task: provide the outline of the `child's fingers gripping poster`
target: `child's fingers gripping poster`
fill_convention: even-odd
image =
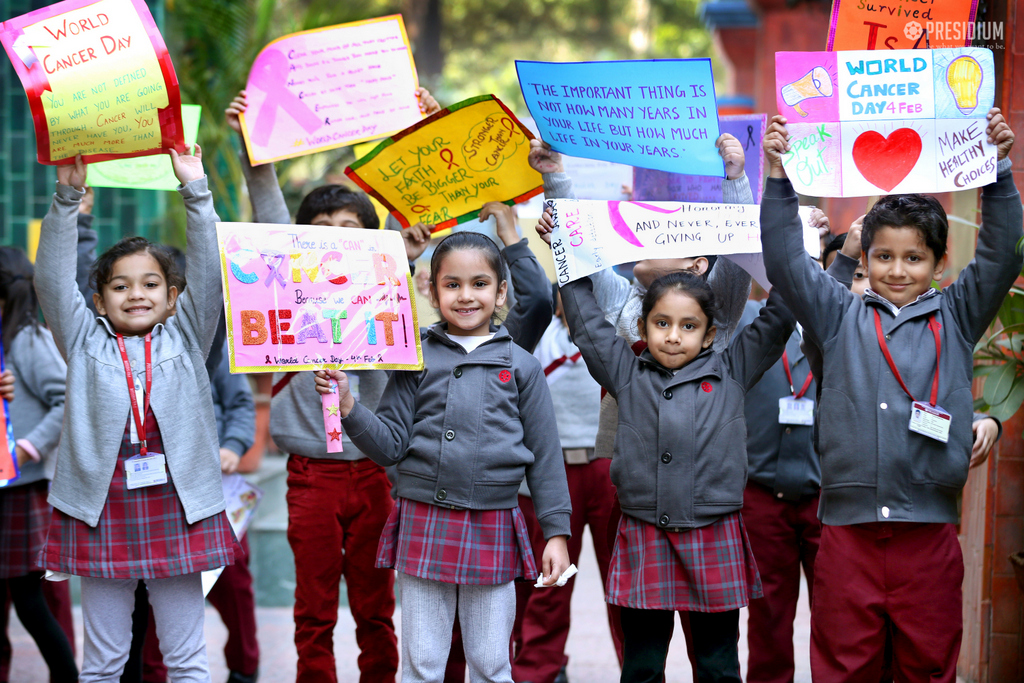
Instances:
[[[171,148],[184,153],[181,99],[173,66],[162,38],[144,0],[65,0],[0,24],[0,38],[25,89],[35,125],[38,161],[43,164],[69,163],[80,152],[87,163],[164,153]]]
[[[346,175],[387,208],[405,228],[418,222],[435,226],[436,232],[475,218],[484,204],[495,200],[509,204],[522,202],[542,192],[542,176],[530,167],[528,159],[532,134],[493,94],[469,99],[444,109],[381,143],[376,149],[358,160],[345,170]]]
[[[395,231],[309,226],[235,223],[217,223],[221,256],[231,371],[245,373],[325,369],[422,369],[422,354],[409,268],[401,234]]]
[[[777,102],[780,114],[786,117],[792,150],[782,156],[786,171],[797,192],[812,196],[867,196],[888,193],[959,191],[992,183],[996,174],[997,148],[986,141],[987,113],[994,103],[995,75],[992,52],[984,48],[947,48],[934,50],[816,52],[776,52]]]

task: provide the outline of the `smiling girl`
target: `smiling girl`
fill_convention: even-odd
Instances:
[[[569,532],[570,501],[551,399],[540,362],[513,342],[506,328],[492,323],[507,296],[506,265],[494,242],[482,235],[463,231],[441,241],[430,262],[431,300],[444,319],[423,334],[424,371],[393,373],[375,415],[353,400],[345,372],[318,372],[318,391],[329,393],[329,378],[337,381],[343,427],[358,448],[381,465],[398,465],[397,503],[382,534],[376,566],[397,569],[402,599],[402,682],[439,681],[443,679],[457,605],[471,681],[512,683],[508,646],[515,615],[514,578],[535,579],[538,574],[523,514],[517,505],[517,494],[525,474],[546,541],[542,566],[546,584],[553,584],[569,565],[566,542]]]
[[[99,318],[88,310],[76,283],[76,216],[84,191],[87,169],[79,156],[73,165],[59,165],[57,193],[42,226],[36,265],[36,286],[47,323],[68,366],[64,427],[49,501],[55,508],[41,562],[51,579],[80,575],[85,641],[81,682],[117,680],[125,665],[131,640],[131,617],[137,580],[146,579],[162,652],[173,681],[209,682],[203,629],[204,605],[200,572],[234,563],[234,541],[224,511],[216,426],[205,364],[221,307],[219,263],[214,225],[217,220],[197,146],[195,156],[170,154],[187,214],[189,291],[177,291],[174,263],[168,252],[138,236],[121,240],[97,260],[91,273]]]
[[[638,357],[600,311],[589,277],[569,283],[560,290],[569,329],[593,377],[618,400],[618,427],[611,473],[623,512],[609,570],[605,599],[621,607],[624,642],[623,683],[662,681],[675,610],[688,613],[693,635],[697,676],[701,682],[740,681],[737,645],[739,609],[761,595],[760,581],[740,515],[747,471],[744,395],[780,357],[795,324],[779,297],[773,295],[756,320],[733,339],[725,352],[714,351],[716,297],[700,275],[679,271],[657,278],[646,291],[636,325],[648,348]]]

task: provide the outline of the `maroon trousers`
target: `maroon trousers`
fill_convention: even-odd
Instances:
[[[565,649],[570,627],[570,605],[575,578],[571,578],[564,588],[535,589],[530,592],[522,618],[521,644],[517,649],[512,671],[514,680],[538,683],[551,683],[568,660]],[[566,473],[572,505],[571,534],[568,544],[570,561],[578,564],[581,552],[584,527],[590,525],[599,570],[604,584],[607,577],[612,548],[609,539],[615,536],[608,531],[617,528],[619,517],[609,471],[611,460],[602,458],[583,465],[566,465]],[[609,626],[620,665],[622,661],[623,644],[618,606],[607,605]],[[537,558],[541,559],[545,542],[529,501],[532,537]]]
[[[43,594],[49,608],[67,637],[73,653],[75,652],[75,643],[70,586],[68,581],[54,582],[43,580]],[[11,604],[9,595],[4,590],[4,595],[0,597],[0,653],[0,683],[6,683],[9,679],[9,674],[12,652],[11,644],[8,638],[7,631]]]
[[[795,672],[793,637],[794,623],[799,595],[801,566],[806,576],[809,590],[813,586],[815,557],[818,551],[822,527],[817,517],[818,495],[793,502],[778,499],[769,488],[750,481],[746,487],[742,514],[762,582],[764,598],[750,602],[747,634],[749,655],[746,679],[748,683],[792,683]]]
[[[338,683],[332,638],[339,607],[339,583],[344,576],[349,604],[356,626],[360,683],[393,683],[399,664],[397,639],[392,618],[395,610],[394,571],[374,567],[378,542],[393,505],[389,482],[383,468],[369,460],[341,461],[309,458],[292,454],[289,459],[286,497],[289,514],[287,534],[296,564],[295,641],[298,657],[297,683]]]
[[[892,673],[895,681],[929,681],[954,683],[962,633],[962,586],[964,568],[961,550],[953,524],[875,523],[849,526],[823,526],[813,592],[811,631],[811,664],[814,683],[878,683],[882,674],[887,631],[892,636]]]

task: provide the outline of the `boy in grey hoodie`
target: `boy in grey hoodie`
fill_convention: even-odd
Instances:
[[[882,197],[864,219],[861,260],[871,286],[861,299],[825,273],[803,252],[797,210],[798,200],[782,165],[782,155],[790,149],[784,117],[775,116],[763,142],[771,170],[762,205],[761,225],[766,271],[813,343],[823,350],[820,438],[822,489],[819,516],[823,524],[813,588],[811,662],[815,681],[877,680],[881,671],[887,623],[892,630],[894,673],[897,679],[954,681],[962,631],[961,590],[964,563],[956,536],[957,494],[966,480],[972,446],[972,349],[991,321],[1021,269],[1022,208],[1007,158],[1014,136],[997,108],[988,112],[987,140],[998,147],[997,180],[982,190],[982,222],[975,258],[949,288],[933,290],[931,282],[943,278],[948,223],[936,199],[916,194]]]

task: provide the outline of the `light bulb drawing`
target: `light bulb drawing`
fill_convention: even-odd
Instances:
[[[972,57],[968,55],[962,55],[949,64],[946,71],[946,81],[961,114],[968,115],[976,109],[978,104],[978,96],[983,80],[983,71],[981,65]]]

